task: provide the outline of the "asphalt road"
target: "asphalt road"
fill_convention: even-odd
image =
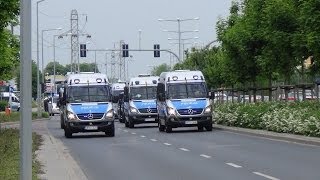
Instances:
[[[64,144],[70,151],[72,156],[78,163],[88,177],[88,179],[97,180],[194,180],[263,180],[269,179],[274,180],[280,179],[283,180],[320,180],[320,147],[292,143],[238,134],[220,130],[213,130],[213,132],[199,132],[194,128],[184,128],[174,129],[174,132],[169,134],[159,132],[157,127],[138,125],[133,129],[124,128],[124,124],[116,123],[116,137],[105,137],[104,133],[74,134],[74,138],[70,139],[64,138],[63,130],[59,126],[59,116],[54,116],[47,124],[49,130],[55,137],[61,139]]]

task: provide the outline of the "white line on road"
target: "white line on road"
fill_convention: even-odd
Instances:
[[[211,156],[203,154],[200,155],[200,156],[208,159],[212,157]]]
[[[226,163],[226,164],[235,168],[242,168],[242,166],[232,163]]]
[[[121,128],[118,128],[118,130],[121,130]]]
[[[131,134],[135,135],[137,133],[133,132]]]
[[[124,132],[128,132],[128,130],[123,130]]]
[[[172,145],[168,143],[163,143],[164,145],[168,146]]]
[[[190,150],[183,148],[178,148],[181,150],[186,152],[190,151]]]
[[[139,137],[145,138],[147,136],[142,135]]]
[[[154,139],[150,139],[151,141],[156,142],[158,140]]]
[[[255,174],[266,178],[272,180],[281,180],[279,179],[268,175],[258,172],[252,172]]]

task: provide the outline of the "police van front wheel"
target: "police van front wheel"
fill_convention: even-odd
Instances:
[[[162,126],[160,122],[158,122],[159,131],[162,132],[165,130],[165,126],[163,124]]]
[[[67,128],[65,128],[64,131],[65,137],[68,138],[72,138],[72,132]]]
[[[105,132],[105,135],[108,137],[114,137],[115,135],[115,129],[108,131]]]
[[[212,124],[209,125],[204,128],[208,131],[212,131],[213,129]]]

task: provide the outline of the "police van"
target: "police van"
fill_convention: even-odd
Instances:
[[[157,106],[159,118],[159,124],[158,122],[159,131],[165,131],[168,133],[172,131],[172,128],[185,127],[198,127],[198,130],[203,130],[204,127],[208,131],[212,131],[212,102],[213,96],[208,92],[205,79],[201,71],[178,70],[171,72],[165,72],[161,73],[157,89]]]
[[[156,93],[157,85],[159,77],[158,76],[144,75],[140,75],[137,77],[131,78],[128,85],[125,87],[124,94],[124,107],[125,127],[133,128],[135,124],[148,123],[157,123],[158,121],[157,115],[156,100]]]
[[[126,82],[117,82],[119,83],[115,83],[111,85],[111,90],[112,102],[115,115],[115,117],[119,119],[120,123],[124,119],[119,116],[120,115],[119,102],[119,98],[120,94],[124,93],[124,87],[126,86]]]
[[[71,138],[73,133],[86,132],[104,132],[108,136],[115,136],[114,119],[114,111],[112,107],[110,91],[109,92],[110,86],[107,76],[103,74],[97,73],[80,73],[78,74],[69,74],[66,78],[64,85],[63,92],[60,103],[63,107],[61,108],[63,121],[62,124],[65,133],[65,137]]]

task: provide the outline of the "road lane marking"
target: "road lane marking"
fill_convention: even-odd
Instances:
[[[123,130],[124,132],[128,132],[128,130]]]
[[[272,180],[281,180],[279,179],[268,175],[258,172],[252,172],[255,174],[266,178]]]
[[[183,148],[178,148],[181,150],[186,152],[190,151],[190,150]]]
[[[147,136],[142,135],[139,137],[145,138]]]
[[[151,141],[156,142],[158,140],[154,139],[150,139]]]
[[[211,156],[203,154],[200,155],[200,156],[208,159],[212,157]]]
[[[137,133],[133,132],[131,134],[135,135]]]
[[[168,146],[172,145],[168,143],[163,143],[164,145]]]
[[[118,130],[123,130],[120,128],[118,128]]]
[[[226,163],[226,164],[235,168],[242,168],[242,166],[232,163]]]

